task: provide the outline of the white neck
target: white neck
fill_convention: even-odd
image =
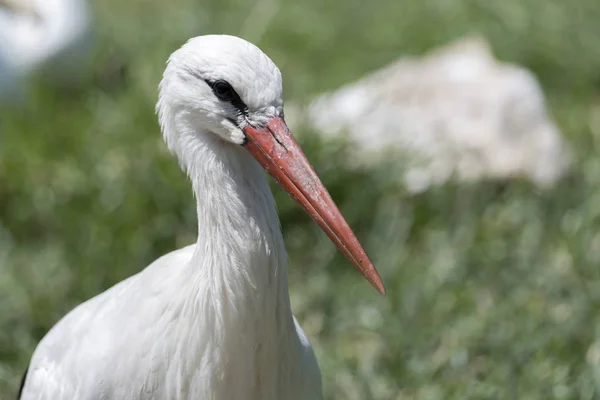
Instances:
[[[210,327],[198,344],[199,357],[209,360],[219,360],[221,369],[211,363],[213,371],[227,371],[227,376],[212,377],[220,382],[224,391],[241,390],[232,398],[242,398],[248,395],[248,390],[263,393],[275,393],[287,384],[285,378],[272,379],[280,374],[290,373],[293,356],[287,353],[298,350],[298,339],[290,306],[287,278],[287,259],[274,200],[263,170],[241,146],[227,143],[212,133],[195,131],[192,124],[174,120],[179,146],[174,148],[181,160],[185,160],[185,166],[192,181],[197,202],[198,222],[198,240],[194,255],[190,262],[187,286],[193,290],[188,293],[190,307],[185,307],[201,315],[189,315],[191,319],[200,318],[199,325]],[[233,388],[228,382],[238,382]],[[274,398],[266,394],[261,398]]]
[[[195,143],[186,158],[193,161],[188,165],[188,173],[191,179],[197,203],[198,225],[198,240],[193,262],[204,280],[208,280],[211,290],[226,295],[229,299],[238,298],[246,305],[262,298],[271,302],[284,302],[289,310],[289,299],[287,281],[287,259],[275,202],[263,170],[244,148],[238,145],[227,143],[212,133],[202,132],[191,132]]]

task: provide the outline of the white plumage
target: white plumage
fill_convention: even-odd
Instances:
[[[197,201],[198,223],[198,240],[196,244],[163,256],[142,271],[76,308],[52,328],[35,351],[24,384],[21,399],[96,399],[127,400],[143,399],[286,400],[321,399],[321,376],[311,346],[291,312],[287,279],[287,259],[275,204],[261,165],[303,206],[351,260],[380,291],[384,291],[377,273],[320,182],[308,165],[283,122],[282,78],[278,69],[269,58],[253,45],[236,37],[212,35],[194,38],[171,56],[161,84],[157,110],[165,139],[190,177]]]

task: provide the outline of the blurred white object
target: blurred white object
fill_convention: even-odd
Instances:
[[[403,178],[409,191],[419,192],[453,178],[464,182],[486,178],[501,179],[524,176],[543,188],[553,184],[568,167],[570,157],[557,127],[548,119],[542,91],[534,76],[522,67],[498,63],[494,58],[486,42],[479,39],[466,39],[435,51],[421,59],[403,58],[390,65],[336,91],[320,96],[309,105],[307,112],[312,127],[326,135],[348,134],[350,140],[360,145],[352,147],[360,150],[353,154],[350,161],[353,165],[380,162],[388,155],[408,154],[410,162]]]
[[[0,100],[8,98],[17,93],[27,75],[36,70],[48,72],[54,83],[67,83],[76,81],[89,54],[91,34],[91,19],[87,0],[0,0]]]

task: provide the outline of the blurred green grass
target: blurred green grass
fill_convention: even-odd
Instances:
[[[309,334],[322,367],[326,399],[587,399],[600,398],[600,187],[600,4],[597,0],[461,1],[456,0],[396,1],[327,0],[191,1],[106,0],[96,3],[97,44],[92,65],[93,75],[82,89],[67,92],[37,84],[30,87],[31,104],[0,113],[0,399],[12,398],[35,345],[50,327],[71,308],[141,269],[158,256],[194,241],[196,218],[190,186],[163,144],[153,112],[157,87],[167,56],[190,37],[208,33],[237,34],[258,44],[282,69],[287,100],[302,101],[319,92],[337,87],[404,54],[417,55],[467,34],[484,34],[500,59],[525,65],[538,76],[548,97],[549,107],[576,155],[572,173],[554,189],[542,192],[525,182],[448,185],[418,196],[408,196],[395,181],[402,163],[392,161],[375,170],[349,171],[338,168],[346,155],[344,143],[323,143],[316,135],[302,135],[302,145],[381,272],[390,294],[382,299],[348,264],[318,229],[280,189],[274,186],[291,261],[290,280],[294,311]]]

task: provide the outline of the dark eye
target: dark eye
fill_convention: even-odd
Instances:
[[[214,83],[212,89],[215,94],[220,100],[225,101],[233,101],[236,97],[235,92],[229,83],[225,81],[219,80]]]
[[[248,108],[246,104],[242,101],[240,97],[228,82],[224,80],[217,80],[215,81],[205,80],[212,90],[214,94],[219,100],[227,102],[237,108],[240,114],[247,115],[248,113]]]

